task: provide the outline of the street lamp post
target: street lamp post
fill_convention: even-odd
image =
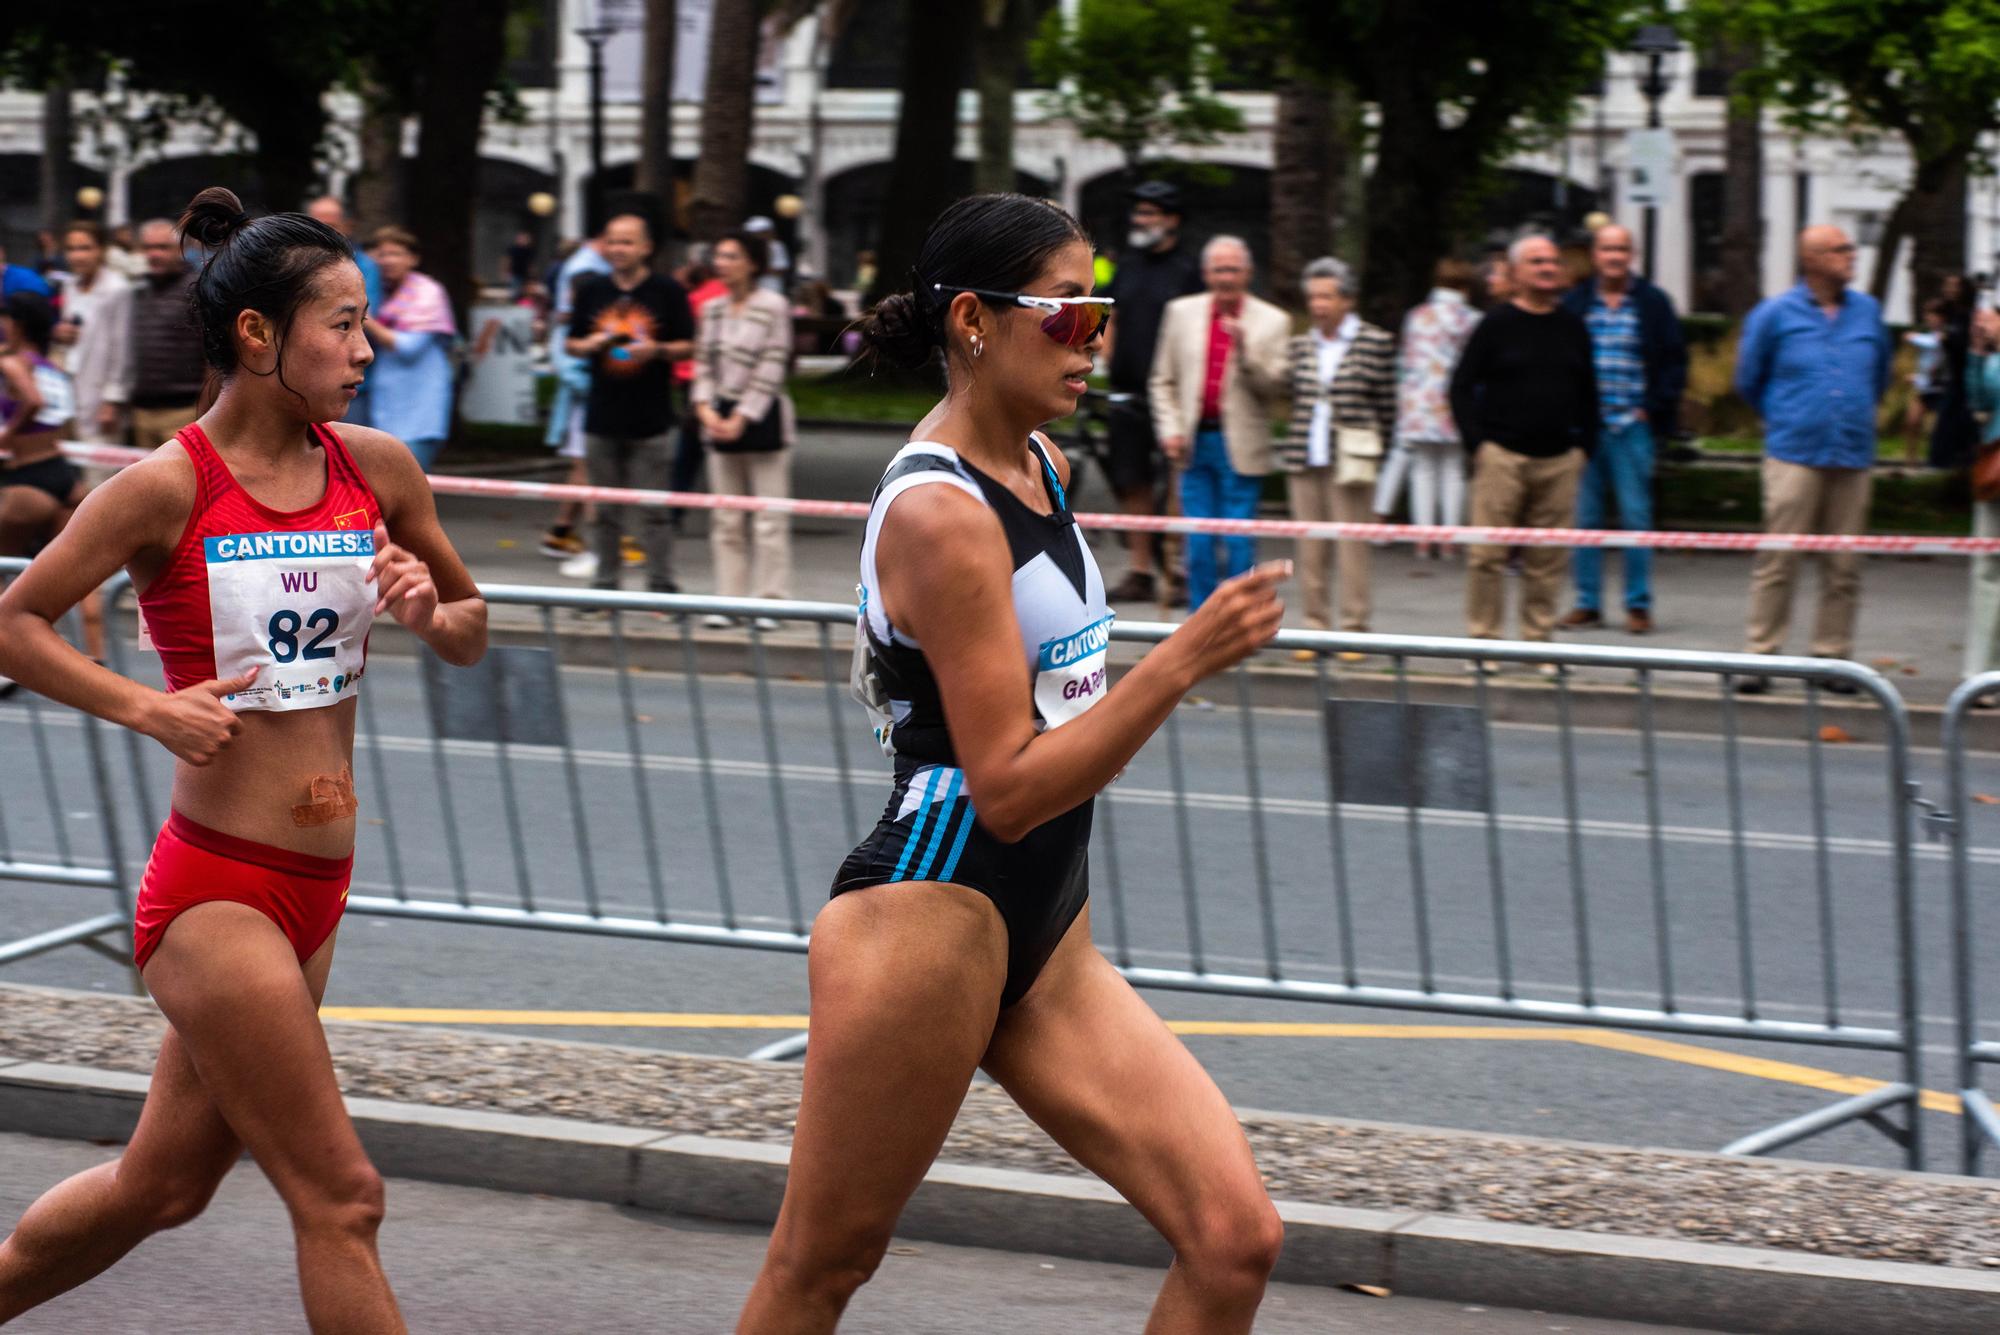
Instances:
[[[588,44],[590,53],[588,72],[589,77],[591,178],[587,193],[585,230],[592,233],[603,224],[604,186],[604,74],[603,47],[616,30],[613,26],[601,23],[576,30],[577,36]]]
[[[1664,66],[1665,58],[1682,50],[1674,29],[1666,25],[1646,25],[1640,29],[1630,49],[1635,54],[1644,56],[1647,62],[1646,71],[1639,84],[1639,90],[1647,101],[1647,129],[1660,129],[1663,123],[1659,104],[1671,85]],[[1648,279],[1655,279],[1657,205],[1649,200],[1644,211],[1643,234],[1643,271]]]

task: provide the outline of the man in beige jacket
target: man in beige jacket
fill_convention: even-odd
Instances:
[[[1247,244],[1234,236],[1217,236],[1203,248],[1202,263],[1207,292],[1176,299],[1165,307],[1148,386],[1156,436],[1177,470],[1181,511],[1190,518],[1254,519],[1272,457],[1270,425],[1286,393],[1290,320],[1282,309],[1247,293],[1253,266]],[[1196,535],[1187,542],[1189,612],[1199,608],[1218,583],[1214,539]],[[1254,538],[1225,537],[1226,578],[1250,570],[1255,558]]]

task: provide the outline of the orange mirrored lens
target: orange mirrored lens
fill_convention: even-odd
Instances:
[[[1042,322],[1041,328],[1050,338],[1071,348],[1081,347],[1094,338],[1109,318],[1111,307],[1109,303],[1084,302],[1066,305]]]

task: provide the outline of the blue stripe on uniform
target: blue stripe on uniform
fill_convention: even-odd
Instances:
[[[936,822],[923,859],[913,879],[926,880],[949,824],[952,807],[962,786],[963,770],[953,769],[950,785],[939,804],[944,809]]]
[[[931,809],[940,773],[940,767],[935,767],[930,770],[923,802],[918,811],[900,858],[891,879],[898,882],[903,879]]]
[[[937,879],[947,882],[951,880],[967,841],[975,819],[972,801],[968,797],[964,803],[964,812],[961,818],[957,833],[945,863]]]

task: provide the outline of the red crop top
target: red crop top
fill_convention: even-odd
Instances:
[[[322,424],[313,427],[327,463],[326,491],[316,504],[290,513],[264,506],[241,488],[199,425],[188,425],[176,435],[196,469],[197,495],[188,523],[166,566],[139,598],[143,632],[161,656],[169,691],[260,668],[253,686],[225,700],[235,710],[286,710],[326,706],[353,696],[364,667],[376,587],[365,578],[374,556],[373,529],[382,512],[373,491],[337,433]]]

